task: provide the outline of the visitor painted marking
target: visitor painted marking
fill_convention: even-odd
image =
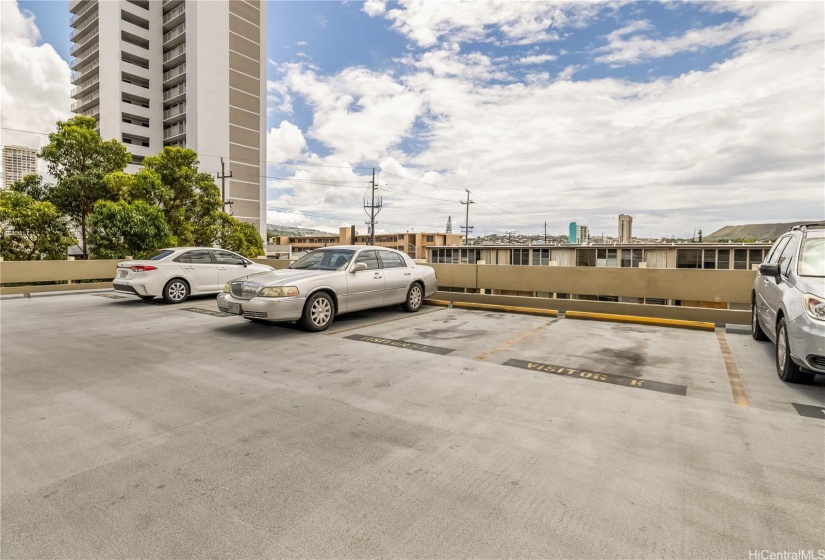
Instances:
[[[791,403],[797,411],[799,415],[806,417],[821,419],[825,419],[825,407],[821,407],[810,405],[801,404],[795,403]]]
[[[181,310],[207,315],[218,317],[235,317],[238,315],[235,315],[218,311],[194,307],[189,307]]]
[[[643,389],[682,396],[686,396],[687,386],[635,378],[619,375],[595,372],[530,361],[515,359],[509,359],[502,365],[505,365],[567,377],[589,380],[634,388]]]
[[[343,337],[347,339],[383,345],[436,354],[445,355],[454,352],[454,349],[432,346],[421,344],[366,335],[355,334]]]

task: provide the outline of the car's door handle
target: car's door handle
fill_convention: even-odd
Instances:
[[[196,268],[193,266],[188,266],[183,268],[185,268],[185,269],[189,270],[193,270]]]
[[[403,274],[406,276],[410,276],[412,274],[408,272]]]
[[[218,267],[218,270],[226,270],[229,268],[227,267]]]

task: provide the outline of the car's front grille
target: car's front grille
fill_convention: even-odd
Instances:
[[[809,355],[808,358],[808,362],[818,368],[825,369],[825,356]]]
[[[266,312],[252,311],[244,311],[243,316],[247,318],[256,318],[265,319],[269,316]]]
[[[239,282],[230,282],[230,292],[233,297],[245,300],[252,299],[257,293],[261,285],[253,283],[240,281]]]
[[[228,313],[228,306],[221,306],[219,303],[218,307],[219,311],[226,313]]]

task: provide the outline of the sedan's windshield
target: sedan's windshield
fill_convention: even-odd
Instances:
[[[324,250],[316,250],[304,256],[288,267],[290,269],[313,270],[340,270],[346,267],[349,263],[355,251],[350,249],[326,249]]]
[[[800,276],[825,277],[825,238],[808,238],[803,241],[800,252],[799,259],[798,272]]]

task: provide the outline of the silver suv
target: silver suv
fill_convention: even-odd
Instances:
[[[812,224],[794,227],[778,239],[759,268],[753,287],[752,298],[752,337],[760,342],[769,339],[775,343],[776,368],[779,377],[785,381],[799,383],[812,382],[815,373],[825,374],[825,224]]]

